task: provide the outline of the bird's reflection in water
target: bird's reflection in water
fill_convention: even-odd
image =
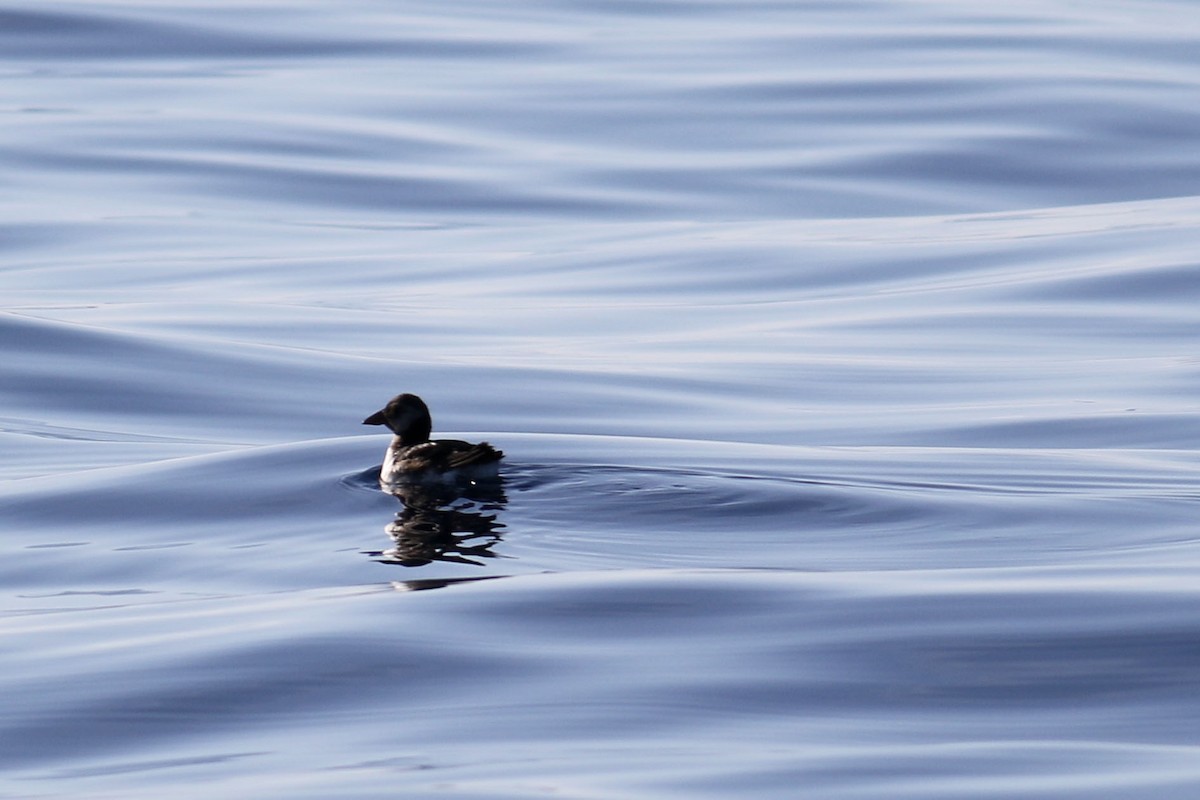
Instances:
[[[472,483],[467,485],[433,486],[409,484],[388,485],[384,488],[401,502],[402,508],[386,529],[393,542],[393,548],[372,553],[380,562],[410,567],[426,565],[435,561],[483,566],[483,559],[498,557],[491,549],[502,539],[503,523],[498,522],[496,512],[504,508],[506,501],[502,482],[498,480]]]

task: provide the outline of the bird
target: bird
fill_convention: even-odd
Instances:
[[[363,425],[384,425],[395,434],[388,448],[380,473],[380,480],[382,484],[439,482],[452,483],[496,480],[499,475],[499,465],[504,453],[485,442],[476,444],[450,439],[431,440],[432,421],[428,406],[415,394],[403,393],[392,398],[385,407],[365,419]]]

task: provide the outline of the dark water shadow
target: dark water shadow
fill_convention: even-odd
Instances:
[[[471,583],[494,580],[511,577],[507,575],[485,575],[474,577],[444,578],[416,579],[391,582],[391,587],[397,591],[421,591]]]

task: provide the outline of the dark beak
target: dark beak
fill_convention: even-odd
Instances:
[[[380,410],[364,420],[362,424],[367,425],[386,425],[386,420],[384,416],[384,411]]]

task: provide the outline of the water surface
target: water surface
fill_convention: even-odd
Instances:
[[[1193,797],[1200,785],[1198,568],[1200,217],[1195,15],[1186,3],[1010,3],[1000,10],[949,3],[449,3],[240,3],[167,2],[0,4],[4,188],[0,201],[0,512],[5,662],[0,737],[3,794],[18,797],[698,797],[973,798]],[[507,452],[503,486],[467,497],[389,496],[374,480],[388,438],[358,423],[400,390],[424,396],[441,434],[490,441]]]

